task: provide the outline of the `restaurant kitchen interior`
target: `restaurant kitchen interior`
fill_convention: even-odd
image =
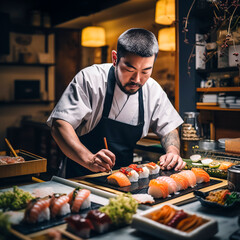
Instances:
[[[181,146],[181,156],[186,163],[185,171],[200,167],[211,176],[210,185],[201,184],[195,189],[208,191],[220,188],[230,188],[229,178],[235,187],[236,192],[239,192],[240,132],[240,83],[238,57],[240,49],[240,26],[235,16],[239,15],[240,7],[236,8],[232,17],[231,38],[224,42],[229,30],[226,25],[217,31],[209,33],[214,25],[214,1],[208,0],[176,1],[164,0],[83,0],[79,1],[73,0],[66,2],[53,1],[1,0],[0,5],[0,101],[0,161],[3,156],[19,157],[21,166],[13,163],[11,168],[0,163],[0,187],[4,189],[20,183],[25,184],[34,181],[50,183],[50,187],[64,185],[64,189],[67,193],[78,184],[84,188],[86,184],[95,197],[109,198],[121,190],[121,186],[111,186],[103,176],[97,176],[98,185],[94,178],[79,179],[70,183],[58,177],[60,163],[65,157],[52,136],[50,127],[45,123],[69,83],[80,70],[90,65],[112,62],[111,52],[116,49],[119,35],[129,28],[144,28],[152,32],[158,40],[159,50],[151,77],[157,81],[166,93],[170,101],[185,122],[178,128]],[[137,142],[134,151],[134,164],[142,164],[148,162],[158,163],[159,157],[165,153],[160,141],[156,134],[150,129],[148,135]],[[151,229],[155,229],[153,236],[163,233],[163,239],[186,239],[179,233],[174,234],[153,225],[146,219],[162,204],[153,193],[156,206],[154,211],[144,206],[140,211],[147,209],[133,219],[132,226],[139,230],[146,227],[145,235],[151,234]],[[193,195],[193,189],[186,187],[183,194],[173,198],[167,203],[180,206],[186,204],[184,209],[191,217],[191,207],[198,212],[197,198],[204,205],[206,196]],[[217,216],[214,221],[208,216],[194,220],[208,223],[205,229],[212,235],[216,234],[216,220],[221,227],[225,218]],[[98,37],[104,33],[101,45],[88,45],[83,32],[92,29]],[[228,238],[238,228],[239,212],[231,220],[228,234],[221,229],[217,236],[221,235]],[[164,11],[156,10],[159,2],[166,5],[172,3],[175,14],[167,16],[166,23],[162,16]],[[142,193],[132,185],[123,187],[123,192]],[[198,231],[191,239],[201,238],[203,233]],[[122,236],[128,238],[130,230],[123,230]],[[138,235],[134,235],[128,239],[145,239]],[[27,160],[23,165],[21,157]],[[175,205],[171,211],[178,211]],[[24,190],[34,190],[27,186]],[[157,11],[160,11],[160,17],[157,18]],[[234,2],[229,10],[234,9]],[[162,176],[171,176],[167,173]],[[20,233],[20,239],[24,239]]]

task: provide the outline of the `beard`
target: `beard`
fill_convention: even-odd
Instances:
[[[119,69],[115,68],[115,76],[117,84],[122,91],[127,94],[130,95],[136,94],[142,86],[143,85],[134,82],[130,82],[125,84],[126,85],[122,85],[121,81],[119,79],[118,74],[118,70]],[[132,89],[128,90],[125,88],[128,86],[133,86],[140,87],[136,90]]]

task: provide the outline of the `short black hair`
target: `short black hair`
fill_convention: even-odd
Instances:
[[[129,53],[137,55],[143,57],[150,57],[154,55],[155,55],[155,60],[156,58],[159,50],[158,43],[157,39],[153,33],[145,29],[141,28],[131,28],[120,35],[118,39],[117,48],[117,63],[119,62],[121,57],[123,57],[127,54]]]

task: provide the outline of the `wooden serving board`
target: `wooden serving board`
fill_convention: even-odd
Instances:
[[[122,188],[108,184],[107,181],[107,177],[110,174],[104,173],[95,174],[89,175],[83,177],[71,179],[73,181],[80,183],[112,193],[117,194],[125,192],[130,192],[133,194],[143,193],[147,193],[148,185],[150,179],[156,178],[160,175],[152,175],[149,179],[141,180],[140,184],[134,182],[131,186]],[[156,205],[164,203],[168,203],[178,205],[187,203],[187,202],[195,200],[194,193],[193,195],[194,190],[200,190],[204,192],[210,191],[215,189],[222,188],[227,186],[227,181],[222,179],[216,178],[211,177],[209,183],[205,183],[197,184],[197,186],[193,188],[189,188],[185,190],[180,191],[179,194],[174,195],[174,194],[166,198],[155,199],[155,203],[152,205]],[[169,171],[163,171],[160,176],[169,176],[174,173],[177,173],[173,170]]]

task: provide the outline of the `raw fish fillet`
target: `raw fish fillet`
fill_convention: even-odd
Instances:
[[[210,177],[208,173],[204,170],[200,168],[194,168],[190,169],[192,170],[196,177],[197,183],[208,182],[210,181]]]
[[[123,173],[119,171],[116,172],[107,177],[108,182],[111,184],[116,185],[121,187],[130,186],[131,184],[131,183],[127,176]]]

